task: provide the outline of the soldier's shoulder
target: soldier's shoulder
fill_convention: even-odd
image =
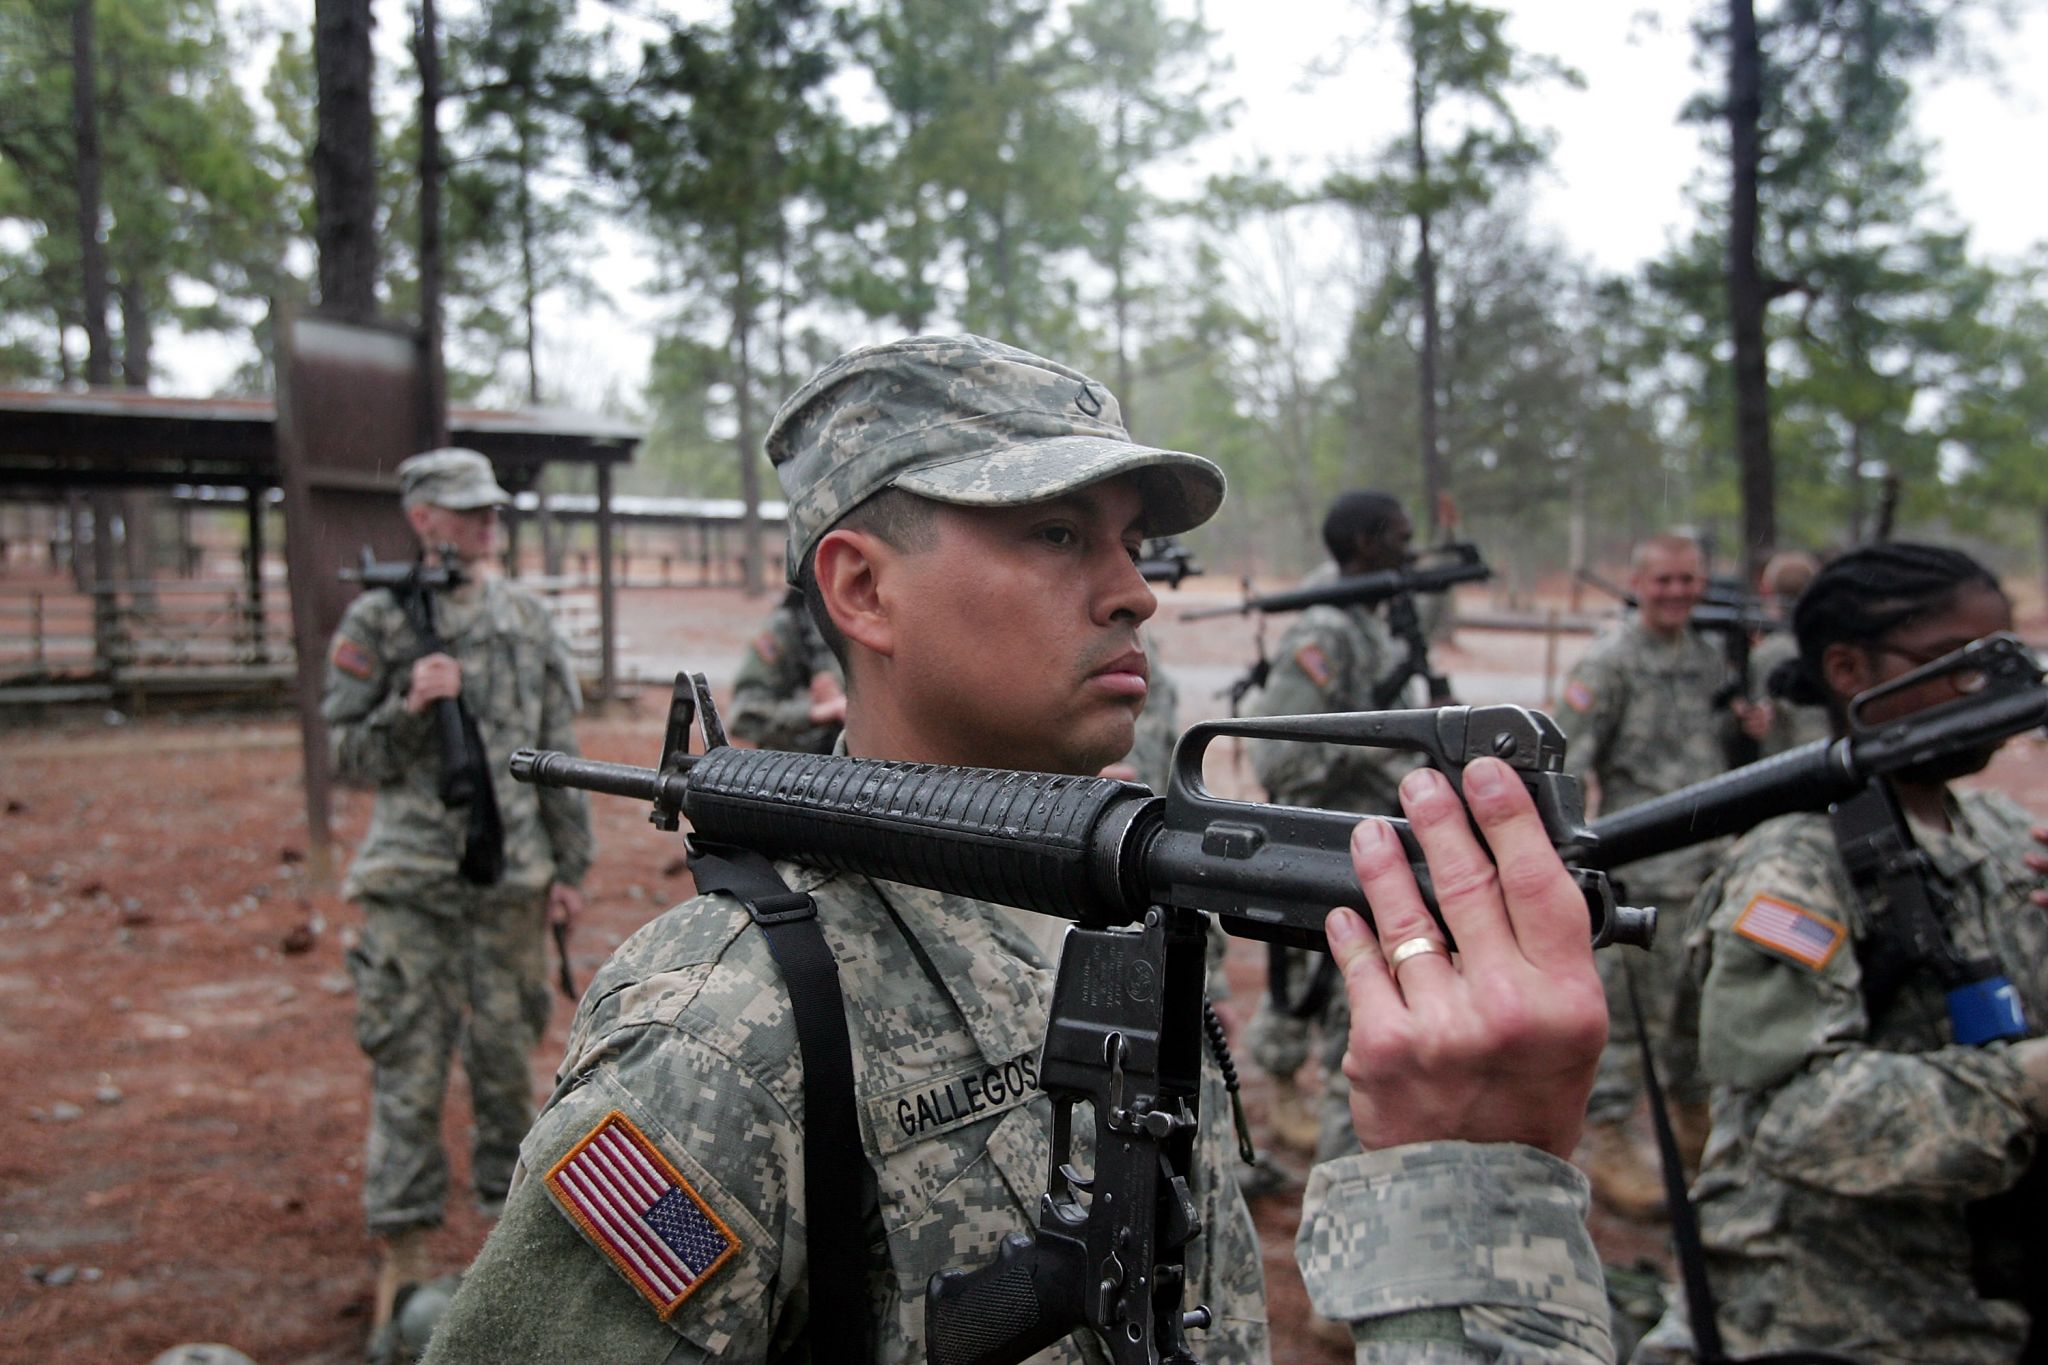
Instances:
[[[1361,629],[1344,608],[1328,604],[1318,604],[1303,610],[1289,626],[1282,640],[1282,649],[1288,648],[1289,644],[1313,641],[1326,644],[1338,641],[1349,641],[1358,638]]]
[[[1802,812],[1776,817],[1760,824],[1741,836],[1730,849],[1715,874],[1715,885],[1721,888],[1721,897],[1711,912],[1717,923],[1742,913],[1756,895],[1765,895],[1829,911],[1839,899],[1837,884],[1843,874],[1832,828],[1824,814]]]
[[[337,629],[367,639],[404,622],[404,610],[395,595],[389,589],[378,587],[362,591],[350,601],[344,610]]]
[[[1579,666],[1600,666],[1626,662],[1637,651],[1641,636],[1634,628],[1632,620],[1624,617],[1607,623],[1598,630],[1579,659]]]
[[[2029,852],[2041,852],[2030,831],[2039,821],[2025,808],[2004,792],[1975,788],[1958,791],[1957,801],[1975,833],[1986,842],[2000,847],[2009,846]]]
[[[492,593],[497,602],[499,611],[517,621],[525,629],[552,629],[552,616],[544,599],[527,586],[507,579],[492,579]]]
[[[641,1030],[667,1030],[684,1035],[748,1067],[779,1077],[795,1055],[795,1033],[785,984],[763,937],[755,928],[745,906],[728,893],[712,892],[694,896],[651,920],[621,944],[591,982],[577,1030],[585,1049],[604,1046],[604,1039]]]
[[[1802,863],[1832,857],[1836,848],[1830,823],[1825,815],[1814,812],[1797,812],[1771,818],[1757,825],[1739,837],[1729,851],[1723,866],[1740,869],[1753,869],[1788,861]]]

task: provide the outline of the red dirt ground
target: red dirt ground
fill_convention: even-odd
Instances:
[[[175,717],[110,725],[95,715],[0,732],[0,1064],[8,1081],[0,1132],[0,1361],[141,1361],[180,1341],[226,1341],[264,1364],[360,1360],[374,1259],[358,1208],[367,1072],[351,1036],[352,1003],[343,958],[357,915],[309,873],[295,726],[281,715]],[[589,884],[591,914],[572,945],[575,977],[584,983],[618,941],[689,890],[687,874],[668,872],[682,849],[629,802],[596,801],[601,858]],[[1311,1337],[1290,1250],[1299,1190],[1259,1200],[1280,1365],[1334,1365],[1350,1354]],[[643,651],[672,630],[705,657],[727,657],[766,604],[744,608],[735,593],[676,594],[628,605]],[[650,764],[658,746],[659,692],[582,725],[584,748],[595,757]],[[2010,746],[1986,779],[2048,815],[2048,747],[2033,739]],[[432,1247],[446,1269],[460,1268],[485,1235],[479,1216],[457,1205]],[[1247,1011],[1264,961],[1257,945],[1239,943],[1231,954],[1232,1016]],[[1610,1257],[1663,1256],[1659,1235],[1602,1221],[1595,1229]],[[537,1094],[545,1090],[571,1012],[564,1003],[533,1066]],[[364,829],[368,796],[343,794],[336,829],[344,850]],[[1168,633],[1167,651],[1176,664],[1235,659]],[[451,1139],[468,1132],[459,1080],[448,1118]],[[1247,1067],[1250,1108],[1261,1117],[1269,1090]],[[1183,697],[1191,719],[1212,709],[1204,699]]]

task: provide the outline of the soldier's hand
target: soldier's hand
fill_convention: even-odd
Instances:
[[[1356,1131],[1368,1150],[1433,1139],[1524,1143],[1567,1158],[1576,1144],[1608,1024],[1604,995],[1593,965],[1584,901],[1542,828],[1530,797],[1510,767],[1485,757],[1467,766],[1464,791],[1485,844],[1475,839],[1455,790],[1430,768],[1413,771],[1401,782],[1401,800],[1427,861],[1441,911],[1460,949],[1455,959],[1444,951],[1444,936],[1426,910],[1400,842],[1385,821],[1362,821],[1353,834],[1351,857],[1378,932],[1349,909],[1333,909],[1325,924],[1346,984],[1352,1023],[1342,1070],[1352,1083],[1351,1107]]]
[[[1767,737],[1775,718],[1775,708],[1773,703],[1767,700],[1751,700],[1736,697],[1730,704],[1742,732],[1752,740],[1762,740]]]
[[[578,887],[556,881],[550,885],[547,898],[548,920],[550,924],[561,924],[565,929],[573,928],[584,912],[585,904]]]
[[[1127,762],[1120,761],[1106,766],[1101,770],[1097,776],[1108,779],[1129,782],[1137,781],[1138,777],[1135,767]]]
[[[461,685],[460,667],[454,658],[444,653],[425,655],[414,663],[404,704],[406,710],[413,715],[423,714],[436,700],[459,697]]]

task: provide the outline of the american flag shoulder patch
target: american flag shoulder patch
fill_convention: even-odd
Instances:
[[[374,661],[368,650],[360,643],[345,636],[338,636],[334,644],[331,657],[334,667],[340,671],[361,680],[369,679],[374,670]]]
[[[1732,927],[1737,934],[1761,946],[1800,962],[1816,970],[1824,968],[1847,938],[1847,929],[1841,923],[1768,895],[1755,895]]]
[[[1582,681],[1574,679],[1567,686],[1563,695],[1564,702],[1574,710],[1583,712],[1590,709],[1594,699],[1591,689]]]
[[[558,1205],[666,1320],[741,1248],[740,1240],[688,1182],[623,1113],[613,1109],[549,1171],[545,1183]]]
[[[1327,655],[1319,644],[1309,643],[1299,647],[1294,656],[1295,662],[1310,679],[1319,690],[1328,686],[1332,673]]]

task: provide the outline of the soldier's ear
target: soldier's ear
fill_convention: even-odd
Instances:
[[[1874,661],[1870,652],[1859,644],[1837,641],[1826,646],[1821,657],[1821,675],[1831,693],[1845,703],[1859,693],[1869,688],[1876,681]]]
[[[898,554],[884,539],[870,532],[841,526],[826,533],[813,552],[813,569],[820,598],[835,627],[848,643],[885,657],[894,654],[899,630],[884,583]]]

